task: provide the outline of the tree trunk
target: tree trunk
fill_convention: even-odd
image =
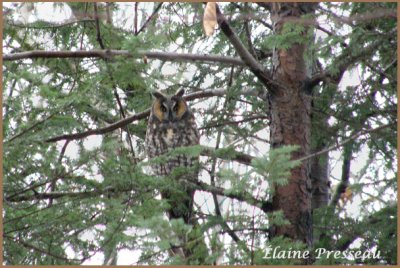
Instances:
[[[293,43],[288,49],[276,48],[273,53],[273,80],[278,86],[277,93],[270,96],[270,113],[271,117],[270,136],[272,147],[276,148],[285,145],[298,145],[299,149],[291,155],[294,159],[310,154],[311,114],[311,102],[312,98],[309,90],[306,86],[307,76],[307,70],[304,55],[307,45],[303,43]],[[282,210],[286,218],[290,221],[290,225],[276,226],[271,227],[271,237],[280,235],[304,242],[308,246],[312,245],[311,191],[311,185],[309,161],[305,160],[297,167],[292,169],[288,184],[284,186],[274,186],[275,191],[272,201],[273,210]],[[310,4],[286,3],[273,3],[271,9],[275,34],[280,34],[284,25],[293,19],[299,19],[301,15],[311,11]],[[304,28],[307,29],[307,25],[303,24]]]

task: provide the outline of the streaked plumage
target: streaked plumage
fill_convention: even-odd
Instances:
[[[199,135],[193,114],[182,97],[184,93],[183,89],[178,91],[172,96],[165,95],[159,92],[153,93],[154,99],[148,123],[145,142],[148,155],[151,158],[162,155],[175,148],[185,146],[190,146],[199,144]],[[170,219],[182,218],[186,224],[192,224],[192,218],[194,190],[189,188],[185,187],[183,183],[179,183],[180,180],[196,180],[198,175],[197,172],[188,173],[178,179],[176,186],[173,191],[165,190],[161,191],[162,198],[168,200],[170,207],[168,211],[168,215]],[[160,176],[169,176],[175,167],[192,167],[198,161],[198,157],[191,157],[183,155],[179,155],[173,158],[169,159],[164,163],[154,164],[152,167],[154,174]]]

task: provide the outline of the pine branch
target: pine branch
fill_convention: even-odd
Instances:
[[[332,64],[325,69],[330,70],[335,70],[333,71],[327,71],[320,73],[316,75],[311,78],[308,85],[312,88],[321,82],[328,82],[326,81],[332,82],[338,85],[344,74],[349,68],[349,67],[353,65],[357,62],[365,58],[371,57],[371,55],[375,52],[378,47],[382,45],[382,41],[380,40],[376,41],[364,49],[360,50],[355,53],[353,48],[348,47],[344,50],[342,54],[335,58]]]
[[[393,122],[376,128],[368,129],[360,131],[349,137],[343,140],[342,142],[324,149],[320,151],[316,152],[300,158],[296,159],[298,161],[302,161],[307,160],[311,158],[328,152],[340,148],[346,144],[350,142],[363,135],[381,130],[390,127],[394,126],[398,123],[397,122]]]
[[[30,249],[35,251],[52,257],[57,259],[62,260],[68,263],[78,262],[80,263],[83,261],[79,259],[71,259],[61,256],[54,254],[49,251],[38,247],[24,241],[20,238],[15,238],[7,235],[3,235],[3,237],[7,239],[16,243],[20,244],[26,248]]]
[[[105,59],[107,72],[111,81],[114,95],[121,115],[124,120],[126,117],[123,105],[122,104],[121,99],[117,91],[116,83],[112,74],[111,68],[110,68],[108,62],[109,64],[108,58]],[[101,36],[100,25],[98,11],[97,6],[97,2],[93,3],[96,21],[95,20],[96,24],[97,40],[100,46],[104,51],[105,47],[102,37],[101,39]],[[128,133],[127,137],[131,152],[133,161],[136,162],[136,158],[133,146],[133,144],[130,132],[128,127],[126,125],[124,130]]]
[[[62,166],[62,160],[65,154],[65,153],[70,141],[66,140],[68,141],[65,141],[57,161],[58,165]],[[57,182],[60,177],[60,172],[56,170],[55,175],[55,176],[51,181],[50,187],[50,191],[56,191],[57,183]],[[51,198],[49,201],[48,207],[50,207],[53,205],[53,201]]]
[[[10,138],[10,139],[3,141],[4,144],[12,141],[24,135],[30,131],[34,129],[45,122],[53,117],[57,113],[53,113],[47,116],[43,119],[38,121],[31,126],[24,130],[23,130]]]
[[[366,67],[367,66],[372,70],[379,74],[383,77],[385,77],[391,80],[393,79],[387,75],[386,72],[392,65],[393,63],[397,62],[397,58],[395,58],[392,62],[392,63],[387,66],[384,70],[380,70],[379,67],[376,67],[370,64],[371,63],[366,63]],[[348,44],[344,41],[342,36],[337,35],[330,31],[318,25],[316,28],[324,32],[330,36],[330,37],[334,37],[342,39],[340,42],[340,44],[342,47],[347,49],[348,48]]]
[[[342,235],[338,242],[336,243],[335,248],[338,250],[343,251],[347,250],[352,243],[358,238],[363,237],[365,233],[372,231],[370,228],[363,228],[363,226],[369,226],[373,225],[378,226],[382,226],[388,223],[384,218],[380,217],[381,212],[385,210],[385,214],[389,213],[389,217],[392,210],[395,217],[397,209],[396,203],[393,204],[395,205],[386,207],[365,218],[364,220],[358,223],[352,231]],[[397,233],[392,233],[393,237]]]
[[[104,189],[98,189],[90,191],[76,192],[56,192],[40,193],[24,195],[14,196],[10,198],[6,196],[5,199],[8,202],[14,202],[33,201],[37,200],[58,199],[66,197],[83,198],[97,197],[104,194],[112,193],[125,192],[129,192],[135,190],[136,186],[134,184],[124,189],[118,189],[118,190],[113,187],[107,187]],[[245,192],[239,193],[231,193],[225,189],[220,187],[212,186],[203,182],[198,181],[196,182],[189,181],[185,181],[189,187],[193,187],[195,190],[208,192],[214,194],[223,196],[240,201],[245,202],[253,206],[257,207],[267,213],[272,211],[272,207],[270,203],[266,201],[256,199],[250,194]]]

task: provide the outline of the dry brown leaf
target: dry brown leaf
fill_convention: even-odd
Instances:
[[[203,21],[203,28],[206,35],[206,36],[210,36],[214,33],[215,27],[218,23],[217,21],[216,8],[216,3],[214,2],[208,2],[206,5],[204,12]]]

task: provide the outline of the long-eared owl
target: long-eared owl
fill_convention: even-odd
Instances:
[[[199,144],[199,133],[195,122],[194,115],[183,98],[184,90],[182,89],[177,91],[174,95],[165,95],[159,92],[155,92],[152,94],[154,98],[148,123],[145,142],[147,153],[150,159],[164,154],[178,147],[190,146]],[[167,200],[170,208],[167,212],[170,219],[182,218],[186,224],[193,224],[192,218],[194,191],[191,187],[186,187],[182,179],[192,180],[196,180],[198,176],[198,170],[194,168],[195,171],[188,172],[178,178],[174,181],[174,187],[160,190],[162,198]],[[175,167],[194,167],[198,163],[198,158],[180,154],[167,159],[165,162],[153,164],[152,167],[154,174],[160,176],[169,176]]]

